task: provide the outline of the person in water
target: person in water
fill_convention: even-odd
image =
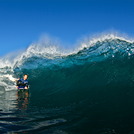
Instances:
[[[28,81],[28,75],[26,74],[22,76],[24,77],[22,78],[18,80],[17,79],[16,85],[17,89],[28,89],[29,88]]]

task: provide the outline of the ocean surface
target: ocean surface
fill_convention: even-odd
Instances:
[[[0,58],[0,134],[78,134],[134,134],[134,45],[133,41],[128,40],[122,37],[118,37],[113,35],[105,35],[104,37],[96,38],[84,42],[74,50],[66,51],[61,50],[50,42],[46,42],[42,45],[38,44],[33,44],[28,47],[26,51],[14,56],[9,55]],[[29,74],[29,79],[30,87],[29,91],[21,92],[23,91],[17,91],[14,80],[16,78],[22,77],[23,74]]]

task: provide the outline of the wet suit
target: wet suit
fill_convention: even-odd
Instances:
[[[20,79],[19,79],[16,84],[17,87],[18,85],[18,89],[25,89],[26,86],[28,89],[28,80]]]

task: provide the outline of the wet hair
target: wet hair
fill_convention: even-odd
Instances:
[[[27,76],[29,75],[25,74],[23,76],[27,75]]]

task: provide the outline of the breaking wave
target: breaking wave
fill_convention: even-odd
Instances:
[[[13,81],[14,79],[19,77],[25,73],[29,74],[30,88],[30,105],[29,107],[33,109],[44,108],[49,111],[47,114],[52,115],[49,124],[53,120],[55,121],[52,125],[60,122],[64,124],[63,127],[57,126],[60,130],[56,131],[58,133],[71,133],[89,134],[87,133],[96,134],[101,134],[105,133],[110,134],[126,134],[132,131],[133,125],[134,120],[130,117],[134,111],[133,104],[134,100],[133,98],[134,90],[133,92],[134,84],[134,42],[114,35],[105,35],[105,36],[98,38],[93,39],[86,42],[82,42],[80,47],[73,50],[63,50],[56,46],[52,43],[47,41],[43,45],[38,43],[33,44],[28,47],[26,51],[14,57],[15,58],[4,57],[0,59],[0,92],[5,91],[15,90],[15,84]],[[20,130],[32,133],[32,130],[24,130]],[[53,128],[51,132],[55,133],[55,127],[53,132]],[[126,107],[128,111],[129,114],[127,114]],[[30,128],[33,125],[29,124]],[[57,114],[56,118],[54,114]],[[128,125],[126,127],[126,121]],[[131,120],[126,120],[128,118]],[[36,125],[35,129],[38,127]]]

